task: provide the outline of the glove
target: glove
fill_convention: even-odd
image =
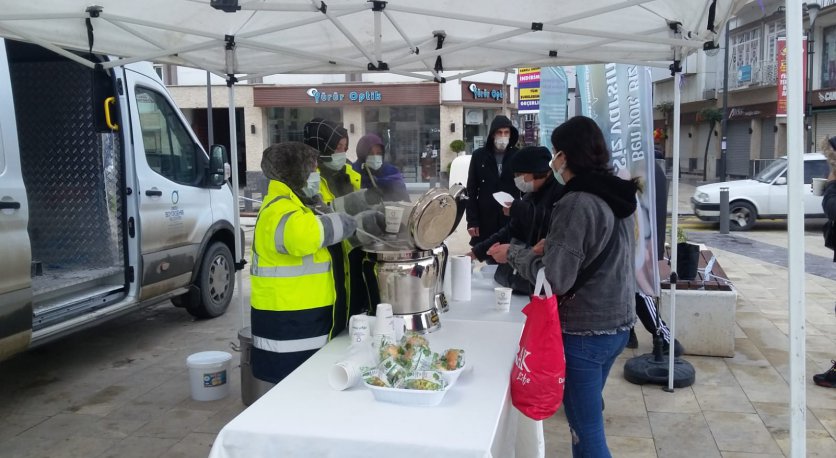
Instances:
[[[366,210],[354,216],[358,230],[350,242],[354,246],[368,245],[377,241],[368,234],[377,238],[381,238],[384,234],[385,224],[385,217],[382,212],[374,210]]]
[[[354,235],[357,227],[357,224],[354,218],[344,213],[331,213],[324,215],[318,216],[323,232],[323,238],[322,247],[330,246]]]
[[[336,198],[333,202],[334,211],[343,212],[349,215],[356,215],[363,211],[367,210],[382,203],[383,199],[381,192],[375,188],[365,190],[361,190]]]

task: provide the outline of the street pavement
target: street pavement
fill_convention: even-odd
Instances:
[[[225,316],[210,320],[196,320],[166,301],[24,353],[0,364],[0,457],[206,457],[217,432],[244,408],[240,398],[239,354],[231,349],[240,328],[248,322],[248,275],[244,274],[244,309],[240,309],[237,295]],[[734,358],[684,356],[697,369],[696,384],[669,393],[654,385],[636,386],[624,380],[622,366],[627,359],[651,351],[650,334],[639,330],[639,349],[626,349],[612,370],[604,393],[607,440],[614,457],[789,457],[789,326],[787,308],[786,221],[759,222],[752,231],[719,236],[717,225],[702,223],[688,215],[695,181],[685,178],[680,186],[680,221],[689,238],[712,250],[738,291]],[[822,246],[821,220],[807,220],[805,238],[808,272],[805,277],[806,335],[807,456],[836,457],[836,390],[814,386],[811,376],[828,369],[836,355],[836,283],[832,252]],[[224,400],[203,402],[190,400],[186,356],[206,349],[232,352],[231,395]],[[547,456],[570,456],[570,435],[562,411],[544,422]],[[467,252],[467,236],[461,226],[449,241],[452,254]],[[255,219],[243,218],[244,225],[251,225]]]

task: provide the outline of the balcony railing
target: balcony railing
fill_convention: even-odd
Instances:
[[[773,86],[777,84],[778,71],[777,62],[774,61],[770,62],[760,62],[745,66],[737,66],[734,64],[730,64],[728,85],[730,90],[749,87],[762,86]],[[718,89],[722,90],[722,81],[723,75],[719,73]]]

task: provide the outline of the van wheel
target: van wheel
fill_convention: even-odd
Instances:
[[[757,216],[755,208],[747,202],[732,202],[729,211],[730,222],[729,229],[736,231],[745,231],[750,229],[754,226]]]
[[[186,307],[189,313],[198,318],[213,318],[224,314],[227,309],[233,294],[235,276],[232,255],[228,247],[223,242],[214,242],[206,251],[202,261],[197,281],[197,285],[199,289],[199,301],[195,303],[189,303]]]

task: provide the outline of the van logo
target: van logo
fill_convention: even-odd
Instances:
[[[179,201],[179,194],[176,190],[172,192],[171,197],[171,201],[173,205],[176,205]]]

